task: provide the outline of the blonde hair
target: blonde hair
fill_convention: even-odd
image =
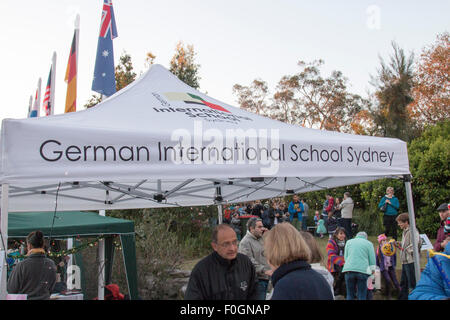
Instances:
[[[307,262],[312,263],[322,263],[323,257],[323,256],[318,246],[317,241],[316,241],[311,233],[304,231],[300,231],[300,233],[303,238],[307,244],[311,251],[311,256],[309,261]]]
[[[394,188],[390,186],[388,187],[387,187],[386,192],[387,194],[389,190],[395,191],[394,190]]]
[[[264,234],[264,246],[266,259],[272,266],[277,267],[295,260],[300,260],[309,261],[311,257],[311,251],[308,245],[303,238],[298,230],[289,223],[286,222],[278,224],[269,231]]]

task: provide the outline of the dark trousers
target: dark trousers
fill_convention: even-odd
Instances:
[[[397,279],[396,272],[395,274],[395,270],[393,267],[389,267],[389,269],[386,269],[381,272],[385,281],[385,293],[384,291],[385,296],[389,296],[392,290],[393,289],[397,289],[400,293],[400,285]]]
[[[367,290],[368,292],[367,281],[369,275],[358,272],[345,272],[345,279],[347,291],[347,295],[346,300],[355,300],[356,298],[359,300],[367,300]]]
[[[344,228],[345,230],[347,239],[352,239],[353,235],[352,234],[352,227],[351,229],[352,219],[350,218],[341,218],[338,220],[338,224],[339,226]]]
[[[384,215],[383,218],[384,232],[387,237],[391,237],[396,240],[397,240],[397,231],[398,225],[396,221],[396,215]]]
[[[413,290],[416,286],[415,272],[414,263],[409,263],[411,264],[402,264],[402,271],[400,284],[400,288],[401,288],[399,296],[399,300],[408,300],[409,290]]]
[[[343,273],[342,272],[342,267],[339,267],[341,268],[337,271],[332,273],[334,280],[334,285],[333,287],[335,296],[340,295],[346,296],[345,278],[345,274]]]

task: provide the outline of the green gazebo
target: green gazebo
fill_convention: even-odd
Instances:
[[[30,232],[37,230],[41,230],[47,239],[51,234],[52,239],[61,239],[79,237],[92,237],[105,236],[105,285],[109,284],[111,280],[114,252],[114,248],[113,239],[116,235],[120,236],[125,267],[129,294],[132,300],[138,299],[137,272],[135,241],[134,222],[129,220],[120,219],[106,216],[101,216],[97,213],[93,212],[70,211],[66,212],[57,212],[54,220],[54,212],[9,212],[8,237],[17,239],[26,237]],[[77,259],[80,265],[81,256]]]

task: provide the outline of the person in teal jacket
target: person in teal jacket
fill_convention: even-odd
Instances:
[[[397,225],[396,218],[400,206],[398,198],[394,196],[394,188],[389,186],[386,190],[386,195],[382,197],[378,205],[379,210],[386,204],[386,211],[384,211],[383,220],[384,229],[384,233],[387,237],[391,237],[397,241]]]
[[[344,257],[345,263],[342,271],[345,275],[346,286],[347,290],[347,300],[354,300],[357,295],[358,300],[366,300],[367,296],[367,283],[368,277],[375,273],[376,263],[375,249],[372,243],[367,240],[367,234],[364,232],[359,232],[354,239],[347,241],[344,250]]]

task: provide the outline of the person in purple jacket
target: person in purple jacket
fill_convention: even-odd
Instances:
[[[380,272],[385,280],[385,290],[384,295],[388,297],[391,293],[391,288],[396,288],[399,293],[401,289],[397,278],[395,270],[396,266],[396,256],[395,252],[392,256],[387,256],[383,254],[382,250],[382,246],[387,243],[387,238],[385,234],[379,234],[378,239],[379,245],[376,252],[376,265],[380,268]]]
[[[433,247],[434,251],[441,252],[443,251],[445,247],[448,242],[448,239],[446,242],[446,238],[444,232],[444,227],[445,221],[449,216],[450,218],[450,211],[449,207],[447,203],[443,203],[437,208],[437,212],[438,210],[441,221],[440,228],[438,229],[436,241]]]

